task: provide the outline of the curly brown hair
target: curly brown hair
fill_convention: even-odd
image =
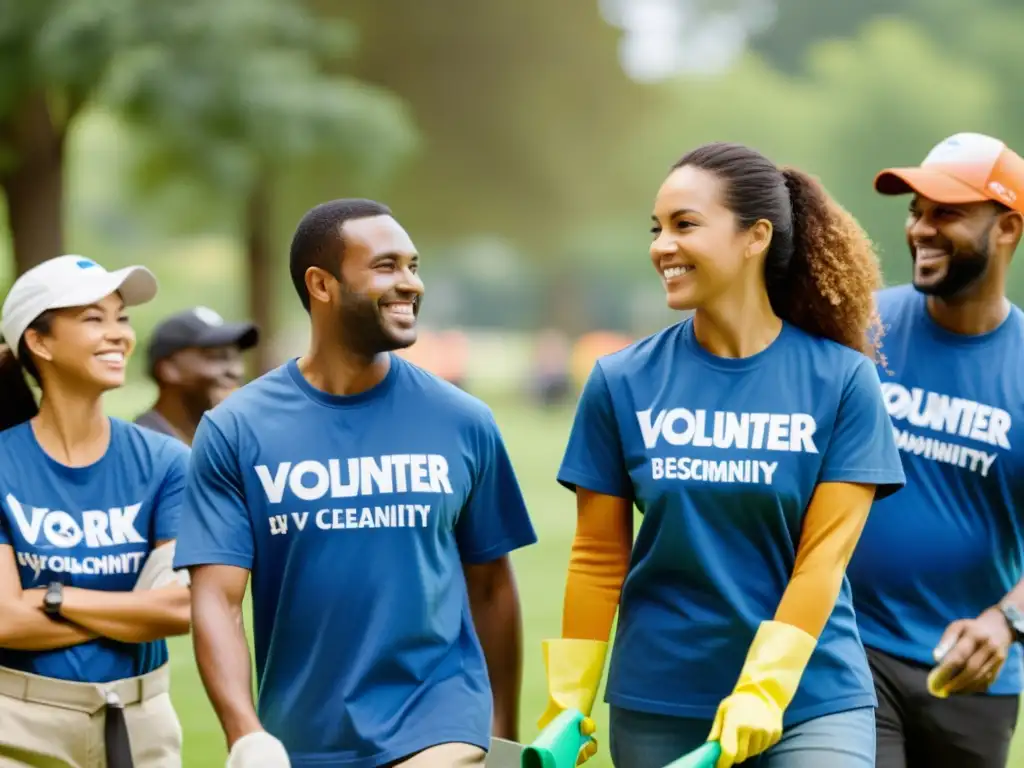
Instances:
[[[832,198],[817,179],[793,167],[781,168],[752,148],[736,143],[716,142],[697,147],[678,161],[672,169],[690,166],[710,172],[724,183],[724,204],[734,213],[741,228],[748,228],[761,218],[770,221],[774,230],[765,263],[766,285],[771,306],[779,317],[815,336],[827,338],[859,351],[876,361],[881,360],[880,349],[882,330],[873,293],[882,286],[882,272],[873,244],[854,217]]]

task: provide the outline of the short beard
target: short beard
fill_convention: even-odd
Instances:
[[[388,333],[383,323],[378,302],[364,295],[349,291],[342,282],[342,302],[338,312],[338,325],[341,335],[352,351],[367,358],[371,358],[379,354],[396,350],[411,346],[411,342],[396,338]],[[415,303],[418,311],[419,299]]]
[[[988,246],[988,237],[995,222],[993,221],[970,249],[954,250],[949,257],[946,275],[938,282],[923,286],[914,285],[915,289],[922,294],[946,300],[953,299],[961,295],[978,282],[986,274],[992,255]]]

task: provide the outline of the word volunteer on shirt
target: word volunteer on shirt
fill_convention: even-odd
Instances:
[[[1008,436],[1012,426],[1012,419],[1009,413],[1001,408],[959,397],[928,391],[918,387],[908,388],[896,382],[881,382],[887,411],[894,422],[894,432],[899,450],[969,470],[987,477],[999,453],[932,436],[917,434],[901,425],[926,429],[956,438],[964,438],[1006,450],[1012,449]]]
[[[286,535],[291,531],[304,531],[309,524],[323,531],[369,528],[427,528],[432,505],[399,503],[380,505],[344,504],[341,500],[384,494],[395,495],[414,493],[453,494],[447,458],[439,454],[390,454],[323,461],[313,460],[279,463],[275,466],[257,465],[253,468],[270,505],[281,505],[287,489],[298,499],[312,505],[331,504],[305,510],[276,512],[267,517],[272,535]]]
[[[645,447],[654,451],[662,440],[670,446],[752,451],[819,453],[813,437],[818,427],[812,415],[804,413],[736,413],[728,411],[708,411],[701,409],[672,408],[655,411],[650,409],[635,412]],[[768,459],[739,459],[723,460],[674,456],[658,457],[650,457],[651,478],[657,480],[691,480],[718,483],[752,483],[770,485],[779,462]]]

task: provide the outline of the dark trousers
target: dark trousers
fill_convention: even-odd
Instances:
[[[943,700],[928,694],[926,680],[930,666],[897,658],[869,648],[867,652],[879,701],[876,713],[876,768],[1006,768],[1010,745],[1018,717],[1019,697],[1010,695],[953,695]]]

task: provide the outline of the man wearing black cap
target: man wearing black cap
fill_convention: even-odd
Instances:
[[[137,424],[174,437],[190,444],[203,414],[215,406],[242,383],[245,372],[241,353],[258,345],[259,335],[257,327],[251,323],[227,323],[217,312],[205,307],[195,307],[172,316],[160,323],[154,331],[147,351],[149,372],[159,387],[158,398],[152,408],[135,419]]]

